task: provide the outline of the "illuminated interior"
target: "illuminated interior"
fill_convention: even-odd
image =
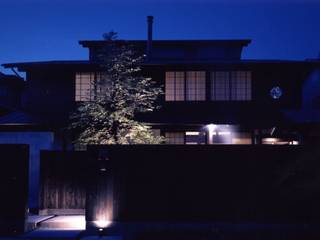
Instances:
[[[274,138],[270,137],[268,138],[263,138],[262,140],[262,144],[271,145],[299,145],[299,141],[294,140],[290,140],[278,138]]]
[[[183,131],[165,132],[166,144],[182,144],[193,145],[200,144],[221,145],[225,144],[232,145],[249,145],[256,144],[279,145],[299,145],[300,143],[297,136],[293,133],[289,131],[283,131],[279,130],[274,127],[270,129],[266,129],[258,130],[253,131],[241,129],[238,125],[220,124],[209,124],[198,128],[194,127],[190,130]],[[287,136],[285,137],[277,137],[280,135]]]
[[[249,133],[243,132],[239,132],[238,126],[234,125],[222,124],[216,125],[218,124],[207,124],[206,127],[208,134],[208,144],[252,144],[251,134]]]

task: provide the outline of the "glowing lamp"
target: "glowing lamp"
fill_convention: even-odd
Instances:
[[[104,230],[102,229],[108,227],[111,223],[111,221],[105,220],[96,220],[98,221],[94,221],[95,226],[99,228],[99,232],[100,231]],[[103,230],[100,230],[101,229]]]
[[[209,124],[205,126],[207,127],[205,128],[207,128],[209,132],[213,132],[215,129],[216,131],[217,125],[213,124]]]

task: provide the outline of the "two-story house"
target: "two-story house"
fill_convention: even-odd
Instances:
[[[160,100],[161,108],[153,113],[139,116],[140,120],[149,123],[157,134],[165,136],[168,144],[301,144],[320,141],[319,115],[320,81],[320,59],[298,61],[284,60],[242,59],[242,53],[252,40],[152,40],[152,17],[148,17],[148,40],[115,40],[116,45],[128,44],[133,46],[142,54],[146,54],[147,58],[142,67],[145,74],[151,77],[164,88],[165,93]],[[28,137],[22,139],[23,144],[29,142],[31,134],[35,134],[32,141],[39,142],[47,149],[71,149],[70,140],[65,130],[70,113],[76,106],[77,102],[88,100],[92,84],[100,75],[101,70],[98,56],[105,53],[106,48],[110,42],[102,40],[96,41],[79,41],[80,45],[89,50],[89,59],[84,61],[60,61],[12,63],[2,64],[6,68],[13,68],[26,73],[26,80],[21,110],[28,116],[20,122],[0,117],[0,127],[10,125],[10,131],[0,137],[1,142],[9,141],[8,135],[21,136],[21,132],[28,132]],[[36,170],[40,160],[38,154],[33,161]],[[32,184],[37,185],[36,176]]]

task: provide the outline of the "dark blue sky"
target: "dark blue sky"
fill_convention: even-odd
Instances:
[[[314,58],[318,56],[320,49],[320,0],[178,0],[73,0],[0,0],[0,63],[27,61],[60,60],[86,59],[88,52],[78,44],[78,40],[88,40],[101,39],[102,33],[113,29],[119,33],[119,38],[126,39],[146,39],[146,15],[154,15],[154,39],[237,39],[248,38],[254,40],[244,52],[244,58],[289,59],[297,59]],[[5,71],[1,67],[0,71]]]

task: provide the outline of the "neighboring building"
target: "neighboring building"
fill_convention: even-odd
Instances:
[[[21,98],[25,82],[24,82],[22,78],[14,75],[10,75],[4,74],[0,72],[0,104],[2,108],[13,109],[19,109],[21,106]]]
[[[0,144],[29,144],[29,150],[29,208],[37,208],[38,204],[38,190],[40,154],[40,150],[49,149],[53,149],[53,135],[52,128],[46,127],[42,124],[44,122],[45,116],[34,116],[31,114],[24,111],[22,104],[26,99],[24,97],[25,89],[26,85],[22,78],[14,75],[7,75],[0,73]]]
[[[250,60],[242,59],[242,50],[252,42],[248,40],[152,40],[152,18],[148,18],[148,41],[132,40],[128,41],[118,40],[116,44],[131,44],[139,51],[148,55],[143,67],[144,72],[164,87],[165,95],[160,99],[162,108],[151,114],[140,116],[140,119],[151,124],[156,131],[166,137],[168,144],[304,144],[318,142],[320,138],[320,60],[287,61],[283,60]],[[20,135],[20,131],[36,131],[47,134],[44,148],[53,149],[69,149],[70,143],[68,136],[63,129],[67,126],[69,113],[75,108],[78,101],[87,100],[93,80],[98,79],[100,71],[98,59],[99,54],[104,54],[109,41],[80,41],[81,45],[89,50],[89,59],[85,61],[56,61],[2,64],[6,68],[12,68],[26,73],[26,81],[18,120],[7,115],[0,118],[0,125],[2,129],[10,125],[10,133]],[[1,142],[6,142],[9,137],[0,137]]]

